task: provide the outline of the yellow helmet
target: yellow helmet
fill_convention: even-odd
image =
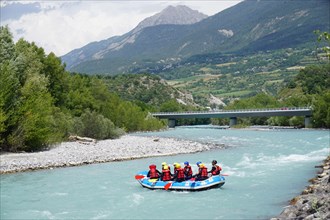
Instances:
[[[177,169],[181,168],[181,165],[177,163],[175,166]]]
[[[199,166],[202,168],[202,167],[206,167],[205,166],[202,162]]]
[[[166,170],[168,169],[168,166],[166,165],[164,165],[163,169]]]
[[[178,163],[176,162],[172,164],[174,165],[172,166],[176,167]]]
[[[164,162],[160,165],[164,166],[167,165],[167,164],[168,163]]]

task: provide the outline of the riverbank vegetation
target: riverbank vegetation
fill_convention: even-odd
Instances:
[[[43,49],[34,44],[21,39],[14,43],[12,35],[7,27],[0,27],[0,39],[1,43],[0,54],[0,140],[1,151],[36,151],[49,147],[51,144],[65,140],[71,134],[93,137],[98,139],[115,138],[126,132],[156,130],[165,127],[163,122],[148,116],[148,112],[133,102],[123,100],[108,87],[103,80],[95,76],[87,76],[79,74],[73,74],[66,72],[61,60],[52,53],[46,55]]]

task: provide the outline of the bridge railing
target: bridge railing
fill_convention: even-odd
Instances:
[[[154,112],[150,114],[155,115],[164,115],[183,114],[200,114],[219,113],[224,113],[229,112],[227,113],[236,112],[262,112],[281,111],[299,111],[303,110],[310,111],[312,110],[311,107],[283,107],[279,108],[272,108],[254,109],[246,109],[220,110],[199,111],[195,111],[177,112]]]

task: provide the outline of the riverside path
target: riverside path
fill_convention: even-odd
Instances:
[[[310,119],[312,115],[312,109],[309,107],[283,107],[281,108],[254,109],[229,110],[222,110],[200,111],[178,112],[158,112],[152,113],[153,116],[162,119],[168,119],[169,121],[168,126],[174,128],[176,123],[176,119],[189,118],[230,118],[230,122],[229,126],[233,126],[233,125],[237,124],[237,117],[261,117],[284,116],[305,116],[305,127],[309,127],[310,123]]]

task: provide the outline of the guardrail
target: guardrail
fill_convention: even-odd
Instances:
[[[230,110],[218,110],[200,111],[195,111],[177,112],[155,112],[150,114],[155,115],[173,115],[173,114],[177,115],[182,114],[182,115],[191,114],[201,114],[220,113],[229,113],[236,112],[234,113],[241,112],[265,112],[284,111],[301,111],[303,110],[310,111],[313,109],[310,107],[282,107],[280,108],[273,108],[255,109],[248,109]]]

